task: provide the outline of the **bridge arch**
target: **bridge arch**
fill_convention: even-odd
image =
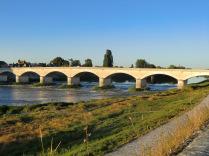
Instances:
[[[44,77],[44,83],[48,84],[57,83],[66,83],[67,81],[68,76],[64,73],[60,71],[52,71],[47,73],[46,73]]]
[[[152,73],[148,73],[141,76],[141,79],[145,79],[152,76],[158,75],[162,75],[166,76],[171,77],[174,79],[178,80],[179,79],[178,76],[174,75],[175,74],[168,73],[164,72],[166,73],[162,72],[156,72]]]
[[[196,83],[198,83],[204,81],[209,80],[209,74],[197,74],[195,75],[194,75],[186,77],[186,80],[185,80],[187,84]]]
[[[147,82],[152,83],[173,83],[177,84],[178,83],[178,79],[174,78],[176,77],[171,76],[168,74],[152,74],[145,77],[142,77],[142,79],[146,79]]]
[[[109,78],[114,75],[120,74],[129,75],[131,77],[132,77],[136,79],[137,78],[137,74],[133,73],[129,71],[116,71],[114,72],[109,72],[102,77],[107,78]]]
[[[149,89],[152,90],[163,90],[172,89],[178,87],[179,80],[169,74],[164,74],[166,73],[160,74],[156,74],[157,73],[153,74],[150,74],[145,77],[142,77],[141,81],[146,88],[147,85]]]
[[[37,72],[31,71],[27,71],[23,73],[20,74],[22,75],[19,75],[19,82],[22,83],[28,83],[39,82],[40,80],[40,76]]]
[[[185,77],[184,80],[186,80],[197,77],[205,77],[203,76],[208,77],[209,77],[209,73],[205,73],[201,74],[197,73],[198,74],[191,74]]]
[[[74,74],[74,78],[73,76],[74,81],[78,81],[75,83],[80,84],[81,82],[81,85],[85,85],[87,87],[91,87],[97,85],[99,81],[99,76],[92,72],[86,71],[88,72],[84,71],[82,72],[80,72],[75,75]]]
[[[74,73],[70,74],[70,77],[78,77],[84,74],[89,74],[94,75],[99,78],[100,76],[97,72],[89,70],[80,70],[76,72],[72,72]]]
[[[13,72],[9,71],[4,71],[0,73],[0,82],[2,83],[15,82],[16,76]]]
[[[114,85],[116,87],[128,89],[130,87],[132,87],[136,85],[136,79],[134,75],[130,73],[126,72],[113,72],[113,73],[106,75],[106,77],[100,82],[100,86],[104,85],[108,86],[109,85]],[[101,84],[102,83],[104,84]]]

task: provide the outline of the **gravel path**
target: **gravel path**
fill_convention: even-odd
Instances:
[[[203,101],[192,110],[172,120],[166,124],[158,128],[157,128],[149,133],[129,143],[124,145],[115,151],[105,155],[108,156],[140,156],[142,152],[141,152],[142,147],[155,147],[155,146],[159,140],[159,136],[167,136],[173,132],[174,132],[176,128],[178,128],[176,125],[180,123],[183,124],[187,122],[188,121],[191,114],[198,111],[201,107],[205,107],[205,106],[209,108],[209,94]],[[186,148],[179,156],[185,156],[192,155],[194,153],[195,156],[202,156],[204,155],[209,156],[209,128],[208,126],[208,130],[201,135],[191,143],[191,145]]]

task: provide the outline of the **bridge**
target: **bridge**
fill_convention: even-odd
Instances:
[[[125,74],[130,76],[134,78],[136,82],[136,88],[145,88],[147,84],[146,79],[148,77],[156,75],[166,75],[171,77],[177,80],[177,84],[179,88],[183,88],[187,83],[187,80],[194,77],[203,76],[209,76],[209,70],[193,69],[166,69],[144,68],[114,68],[94,67],[18,67],[14,68],[0,68],[0,81],[7,81],[8,79],[8,75],[4,73],[9,73],[14,75],[15,76],[15,80],[17,83],[24,82],[24,83],[29,81],[29,76],[27,76],[27,73],[33,73],[39,76],[40,83],[44,84],[45,83],[50,83],[54,80],[50,77],[50,73],[56,72],[64,74],[67,78],[67,84],[70,85],[76,85],[80,84],[80,75],[83,73],[90,73],[98,77],[99,81],[99,87],[102,87],[110,85],[112,81],[111,82],[111,77],[114,75],[121,74]]]

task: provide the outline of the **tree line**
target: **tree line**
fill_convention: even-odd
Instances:
[[[74,59],[72,58],[67,60],[62,58],[63,57],[57,57],[53,59],[52,59],[49,64],[45,63],[31,63],[24,60],[18,60],[18,62],[16,63],[11,64],[7,65],[4,61],[0,61],[0,67],[6,67],[4,66],[15,67],[32,67],[36,66],[45,67],[82,67],[93,67],[93,63],[91,59],[89,58],[85,59],[84,63],[83,64],[79,61],[81,60]],[[133,64],[129,67],[132,68],[162,68],[164,67],[157,66],[148,62],[144,59],[137,59],[135,63],[135,67]],[[112,52],[111,50],[107,49],[104,55],[103,63],[103,67],[116,67],[118,66],[114,66],[114,62]],[[184,66],[180,66],[170,65],[170,66],[166,68],[173,69],[185,69],[185,67]]]

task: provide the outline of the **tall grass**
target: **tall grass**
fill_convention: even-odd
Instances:
[[[149,156],[165,156],[173,154],[181,150],[185,141],[192,137],[202,126],[206,122],[209,120],[209,105],[200,105],[202,106],[197,106],[191,111],[179,118],[177,122],[174,129],[167,133],[159,135],[159,137],[158,137],[155,145],[151,147],[142,148],[142,150],[141,154],[144,155],[144,153]]]
[[[61,140],[55,148],[54,150],[53,147],[53,137],[51,140],[51,144],[50,149],[46,149],[45,151],[43,139],[43,134],[41,128],[42,127],[39,127],[40,139],[42,149],[42,153],[41,151],[40,156],[53,156],[57,155],[57,151],[61,143]]]

